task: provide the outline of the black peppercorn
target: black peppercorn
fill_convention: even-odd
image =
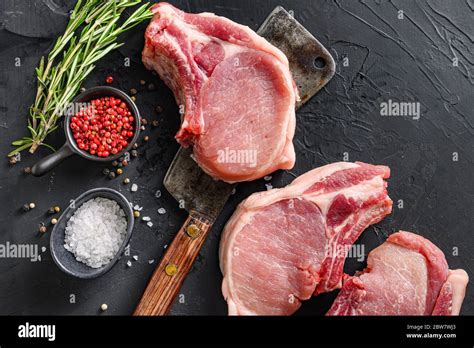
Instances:
[[[114,179],[116,175],[115,172],[111,171],[108,175],[109,179]]]
[[[147,87],[149,91],[151,91],[155,90],[155,85],[153,83],[149,83]]]
[[[25,167],[23,170],[24,173],[26,174],[30,174],[31,172],[31,167]]]
[[[103,174],[107,176],[110,172],[111,171],[107,168],[104,168],[103,173]]]
[[[116,161],[114,161],[110,164],[112,164],[112,166],[116,167],[118,165],[118,161],[114,160]]]
[[[158,107],[157,105],[155,109],[156,113],[160,114],[159,113],[163,112],[163,110],[162,106],[158,105]]]
[[[132,150],[131,152],[131,156],[134,157],[138,157],[138,152],[136,150]]]
[[[137,94],[137,90],[134,88],[133,87],[130,91],[130,93],[132,96]]]
[[[22,210],[26,212],[30,210],[29,204],[25,204],[22,206]]]

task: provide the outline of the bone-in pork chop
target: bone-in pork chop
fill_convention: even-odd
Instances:
[[[298,97],[286,56],[278,49],[247,27],[210,13],[192,14],[186,13],[166,3],[159,3],[152,7],[154,15],[145,33],[145,45],[142,55],[143,62],[147,68],[156,71],[173,92],[182,112],[182,124],[176,138],[184,146],[193,146],[193,157],[204,171],[212,177],[228,182],[248,181],[260,178],[278,169],[290,169],[294,166],[295,156],[292,140],[295,130],[295,103]]]

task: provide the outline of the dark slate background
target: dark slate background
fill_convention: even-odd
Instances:
[[[211,11],[256,29],[275,5],[283,5],[329,49],[337,63],[337,73],[327,87],[298,112],[296,138],[297,164],[292,171],[275,173],[271,182],[276,188],[288,184],[294,177],[315,167],[343,159],[344,152],[350,159],[388,165],[393,169],[388,191],[394,201],[403,200],[403,210],[394,205],[394,212],[380,224],[366,230],[358,242],[365,247],[366,253],[384,241],[387,235],[400,229],[417,232],[437,244],[445,253],[451,268],[463,268],[474,278],[473,183],[474,149],[474,67],[474,4],[473,0],[379,1],[200,0],[186,1],[171,1],[182,9],[191,12]],[[140,78],[159,86],[153,93],[140,88],[138,105],[144,117],[161,121],[158,129],[145,131],[152,139],[140,148],[140,158],[126,169],[126,176],[141,187],[137,193],[131,193],[118,179],[111,181],[101,175],[104,165],[73,157],[45,177],[36,178],[22,174],[21,170],[49,152],[43,148],[33,156],[25,153],[21,162],[11,167],[5,158],[0,165],[0,243],[35,243],[48,249],[42,256],[42,262],[33,263],[24,259],[0,259],[0,314],[99,314],[99,305],[106,302],[110,309],[101,315],[131,314],[156,264],[148,265],[148,259],[158,259],[185,217],[185,213],[165,191],[162,184],[164,174],[178,147],[173,137],[179,126],[178,110],[170,91],[154,76],[143,67],[140,60],[145,24],[123,38],[127,45],[103,59],[85,84],[86,88],[102,84],[105,76],[111,74],[116,78],[114,85],[125,90],[138,86]],[[141,215],[150,215],[155,224],[152,230],[140,221],[135,229],[131,244],[131,255],[138,255],[140,260],[127,269],[126,262],[130,257],[124,256],[109,273],[96,280],[77,280],[62,273],[54,264],[49,253],[49,235],[38,236],[38,224],[49,219],[44,213],[53,204],[65,207],[68,201],[87,189],[106,186],[121,190],[131,201],[145,207]],[[0,148],[3,157],[11,150],[10,142],[26,134],[27,107],[34,100],[35,84],[34,68],[42,55],[47,54],[54,40],[64,29],[72,3],[58,0],[2,0],[0,7]],[[221,278],[217,254],[220,231],[238,202],[253,192],[265,189],[265,181],[240,184],[215,226],[182,290],[184,303],[175,303],[172,314],[226,314],[226,305],[220,293]],[[379,103],[391,99],[405,101],[419,101],[422,106],[422,119],[380,117]],[[298,315],[324,314],[336,294],[326,294],[304,303]],[[462,310],[463,314],[474,314],[474,296],[471,282]],[[350,258],[346,263],[346,271],[351,274],[364,265]],[[59,130],[48,141],[59,147],[65,139]],[[29,213],[21,213],[20,206],[31,201],[38,207]],[[162,105],[165,111],[159,116],[153,112],[155,105]],[[123,67],[124,57],[131,57],[132,67]],[[14,67],[15,57],[21,57],[22,67]],[[164,216],[156,213],[160,206],[168,210]],[[69,303],[70,294],[75,294],[76,304]],[[453,67],[452,59],[459,58],[459,67]],[[404,19],[397,19],[399,9],[404,11]],[[160,199],[153,196],[157,190],[163,190]],[[342,63],[346,56],[350,60],[347,68]],[[458,153],[459,161],[453,161],[453,153]],[[458,248],[458,255],[453,255],[453,248]]]

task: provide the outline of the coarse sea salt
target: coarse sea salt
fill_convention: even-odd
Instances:
[[[118,203],[106,198],[98,197],[90,200],[81,205],[67,223],[65,231],[65,242],[64,247],[69,251],[74,254],[76,260],[84,263],[92,268],[99,268],[109,263],[115,256],[119,250],[124,240],[127,233],[127,220],[124,212],[120,207]]]

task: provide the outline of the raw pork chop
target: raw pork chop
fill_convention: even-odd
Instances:
[[[254,194],[241,203],[225,227],[220,247],[220,266],[224,276],[222,290],[228,304],[229,315],[290,315],[299,308],[302,300],[308,299],[314,294],[331,291],[341,286],[344,262],[349,249],[365,228],[381,220],[391,212],[392,202],[387,194],[385,180],[391,175],[388,167],[357,163],[340,162],[328,165],[312,170],[297,178],[287,187]]]
[[[390,236],[385,243],[369,253],[367,268],[360,274],[345,281],[341,290],[327,315],[458,315],[460,310],[468,280],[468,276],[464,270],[448,271],[448,266],[443,252],[427,239],[413,233],[401,231]]]
[[[155,70],[172,90],[184,114],[181,127],[176,137],[183,146],[193,145],[194,158],[203,170],[214,178],[230,182],[248,181],[262,177],[278,169],[290,169],[294,166],[295,156],[292,141],[295,129],[295,103],[298,97],[286,56],[278,49],[247,27],[210,13],[192,14],[183,12],[167,3],[160,3],[152,7],[154,16],[145,33],[145,45],[142,56],[146,68]]]

